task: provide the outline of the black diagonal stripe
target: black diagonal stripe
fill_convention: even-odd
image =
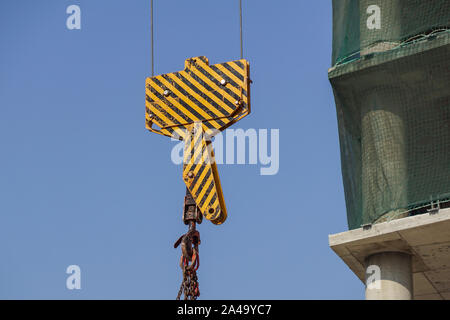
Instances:
[[[163,126],[167,126],[168,124],[162,119],[155,114],[156,120],[159,124],[158,124],[154,122],[152,123],[155,125],[159,127],[160,123]],[[173,136],[174,130],[173,128],[165,128],[163,130],[167,130],[169,133],[169,134]],[[146,113],[148,114],[153,113],[150,108],[149,109],[146,105]],[[150,126],[150,122],[152,122],[152,121],[146,119],[146,123]],[[156,108],[155,104],[156,103],[152,103],[152,106]],[[150,99],[147,95],[147,101],[151,100]],[[158,111],[162,111],[158,109],[157,107]],[[160,130],[162,130],[162,129],[160,127]]]
[[[161,113],[168,119],[172,121],[173,123],[178,124],[179,124],[179,121],[176,119],[161,106],[157,103],[152,103],[152,107],[153,107],[159,111]],[[156,114],[154,116],[162,121],[162,119]],[[166,126],[170,126],[173,125],[172,123],[168,124],[169,123],[165,123]]]
[[[181,81],[192,90],[202,97],[204,99],[210,104],[214,107],[225,116],[229,114],[229,113],[213,100],[208,96],[200,90],[192,83],[190,82],[193,80],[187,78],[183,76],[179,73],[175,74],[180,80]],[[212,92],[213,91],[210,87],[208,91],[208,92]]]
[[[182,112],[176,107],[169,102],[171,101],[166,100],[164,96],[157,91],[157,90],[150,86],[150,91],[161,101],[165,104],[183,119],[187,122],[190,122],[194,121],[187,116],[187,115]],[[177,119],[175,123],[180,124],[180,123]],[[156,82],[154,83],[159,86]]]
[[[198,66],[197,64],[196,69],[200,72],[211,81],[217,85],[220,89],[221,86],[223,90],[228,93],[229,96],[236,100],[239,100],[240,97],[233,92],[229,89],[225,87],[222,87],[219,81],[214,76],[209,73],[199,65]]]
[[[217,198],[217,194],[214,194],[208,205],[211,207],[212,207],[212,206],[216,200]]]
[[[202,164],[198,164],[196,165],[201,167],[200,168],[198,172],[195,176],[191,184],[192,187],[196,185],[199,178],[207,166],[208,165]],[[195,165],[195,168],[192,168],[191,171],[194,171],[196,167]]]
[[[236,109],[236,105],[231,102],[227,99],[221,94],[217,91],[212,88],[205,82],[193,72],[189,69],[185,70],[193,80],[195,80],[199,85],[203,87],[208,91],[212,93],[219,99],[229,106],[233,111]],[[229,115],[228,111],[226,114]]]
[[[146,96],[146,101],[150,102],[151,103],[155,102],[154,101],[147,93]],[[151,87],[146,88],[150,91],[151,91],[150,88]]]
[[[225,63],[222,65],[236,76],[244,83],[244,76],[235,69],[230,64],[226,63]],[[242,91],[244,96],[247,96],[247,91],[244,86],[243,84],[242,87]],[[240,90],[240,87],[239,88]]]
[[[244,74],[246,70],[245,69],[244,65],[241,61],[237,60],[235,61],[233,61],[236,65],[242,69],[243,70],[241,70]],[[244,95],[247,97],[248,95],[249,94],[245,91]],[[245,74],[245,76],[248,76],[248,74]]]
[[[214,185],[214,180],[211,180],[211,182],[203,196],[198,206],[201,208],[212,190]]]
[[[188,105],[178,97],[172,92],[171,94],[173,99],[174,98],[179,98],[179,99],[176,100],[186,109],[193,115],[198,119],[202,119],[203,117],[195,110],[194,110]],[[176,113],[185,115],[184,114],[180,109],[174,105],[163,95],[157,92],[157,96],[165,103],[170,106],[173,110],[177,110],[178,112]],[[152,81],[158,86],[162,89],[164,90],[169,89],[157,79],[152,77]],[[187,117],[191,120],[190,121],[194,122],[197,120],[192,119],[187,115],[183,118]]]
[[[154,116],[157,118],[157,122],[158,122],[164,126],[165,126],[169,125],[162,119],[155,114]],[[156,107],[156,103],[152,103],[152,105],[151,106],[156,108],[157,109],[159,110],[157,111],[161,111],[160,109]],[[146,106],[146,108],[148,111],[148,113],[152,113],[151,109],[148,109]]]
[[[207,181],[209,177],[212,173],[210,172],[213,170],[209,169],[208,170],[208,171],[202,181],[200,181],[196,182],[201,184],[200,185],[195,194],[195,195],[197,198],[199,194]]]
[[[199,120],[201,121],[205,118],[201,115],[194,109],[188,104],[182,100],[182,98],[177,96],[172,91],[173,96],[178,98],[178,103],[180,104]],[[152,78],[155,84],[164,89],[168,89],[157,79],[155,78]],[[215,128],[210,122],[206,122],[205,124],[208,128],[212,129],[216,129]],[[165,99],[161,101],[163,101],[169,105],[171,103],[164,97],[162,98]],[[183,114],[177,107],[173,106],[173,108],[171,107],[172,109],[174,108],[179,111],[176,113],[180,113]],[[193,122],[197,120],[192,119],[187,115],[191,121]]]
[[[208,64],[208,60],[205,56],[201,56],[198,58],[206,64]]]
[[[172,128],[168,128],[163,130],[167,130],[172,137],[173,137],[174,133],[175,130]]]
[[[223,63],[223,66],[228,70],[240,80],[243,82],[244,82],[244,77],[238,70],[234,69],[231,65],[227,63]]]
[[[240,89],[240,86],[232,79],[228,76],[222,71],[214,65],[210,66],[208,66],[224,79],[228,81],[232,86],[237,88]]]
[[[214,65],[210,66],[208,66],[223,78],[227,80],[230,84],[238,90],[242,90],[240,89],[242,88],[243,95],[247,96],[247,93],[243,86],[242,86],[237,83],[218,68]],[[239,75],[238,73],[234,71],[234,69],[226,64],[222,64],[222,65],[236,76],[238,77]],[[241,75],[239,78],[243,81],[243,77]]]
[[[202,160],[202,156],[207,155],[207,150],[206,152],[205,147],[202,147],[202,149],[195,159],[194,160],[194,164],[203,164],[207,165],[208,163],[208,158],[204,157]]]
[[[197,141],[193,140],[192,135],[191,136],[190,140],[186,141],[186,143],[188,143],[191,145],[193,145],[191,149],[190,147],[190,161],[188,162],[192,163],[192,167],[194,167],[200,164],[201,156],[203,155],[204,151],[204,147],[200,147],[201,149],[200,153],[197,155],[195,159],[193,159],[193,157],[195,154],[195,152],[199,146],[200,143],[202,143],[202,139],[201,138]]]
[[[153,99],[151,99],[149,95],[146,94],[146,101],[152,104],[154,103]],[[147,108],[146,106],[146,110],[149,110],[148,106]]]
[[[232,62],[234,62],[234,63],[242,69],[242,71],[245,71],[244,66],[241,62],[242,61],[237,60]]]
[[[208,107],[204,105],[192,96],[187,92],[179,85],[175,82],[172,83],[172,87],[173,86],[182,94],[188,99],[194,103],[205,112],[209,115],[211,119],[216,118],[219,116],[215,114],[208,108]],[[171,78],[166,75],[162,75],[162,76],[166,81],[170,82],[174,81]],[[222,121],[223,120],[219,119],[215,120],[221,127],[226,124]],[[214,128],[215,127],[211,124],[212,128]]]

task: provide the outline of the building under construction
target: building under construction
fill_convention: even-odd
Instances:
[[[335,98],[340,140],[341,158],[349,231],[329,236],[330,246],[365,284],[367,299],[450,299],[450,41],[450,2],[446,0],[333,0],[333,42],[332,65],[329,75]]]

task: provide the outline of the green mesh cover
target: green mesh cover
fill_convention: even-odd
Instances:
[[[422,34],[427,34],[433,31],[448,28],[450,24],[450,0],[333,0],[333,44],[332,65],[358,59],[361,52],[382,42],[387,43],[394,46],[406,41],[411,40]],[[380,9],[379,16],[376,12],[377,8],[372,6],[376,6]],[[373,29],[367,28],[368,23]],[[375,23],[379,21],[379,26]]]
[[[369,1],[357,1],[338,0],[333,2],[335,29],[355,30],[337,39],[335,30],[333,61],[354,50],[360,51],[358,57],[334,66],[328,73],[334,92],[338,121],[343,176],[349,229],[353,229],[369,223],[374,223],[406,216],[434,202],[447,203],[450,197],[450,31],[444,31],[444,16],[449,16],[449,1],[370,1],[370,4],[380,3],[382,18],[384,6],[392,2],[409,8],[417,23],[408,20],[406,24],[396,27],[404,37],[414,37],[413,32],[408,32],[406,25],[418,32],[440,25],[441,31],[418,36],[409,41],[393,45],[392,31],[384,30],[385,37],[381,33],[376,36],[364,30],[367,26],[365,20],[358,17],[359,7]],[[401,10],[394,14],[398,17],[406,17],[405,13]],[[365,48],[355,46],[356,43],[365,44]],[[348,20],[341,17],[347,14],[352,19]],[[428,26],[423,25],[428,20]]]

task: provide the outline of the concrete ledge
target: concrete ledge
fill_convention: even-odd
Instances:
[[[414,299],[439,299],[450,300],[450,209],[441,209],[437,214],[424,214],[372,225],[368,230],[361,228],[329,236],[329,245],[333,250],[348,266],[363,283],[365,278],[365,258],[373,253],[395,251],[405,252],[413,255],[413,275]]]
[[[445,46],[450,44],[450,32],[443,32],[445,33],[439,34],[434,37],[405,45],[396,49],[374,53],[373,57],[366,56],[348,63],[341,64],[328,69],[328,73],[329,79],[337,78],[354,72],[358,72],[368,68],[374,67],[382,64],[409,57],[409,56],[427,51],[436,49],[440,50],[442,46],[446,50]]]

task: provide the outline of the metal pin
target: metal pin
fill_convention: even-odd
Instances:
[[[227,82],[225,79],[222,79],[220,82],[221,85],[224,86],[228,83]]]
[[[168,90],[164,90],[163,94],[165,97],[169,96],[171,92]]]

